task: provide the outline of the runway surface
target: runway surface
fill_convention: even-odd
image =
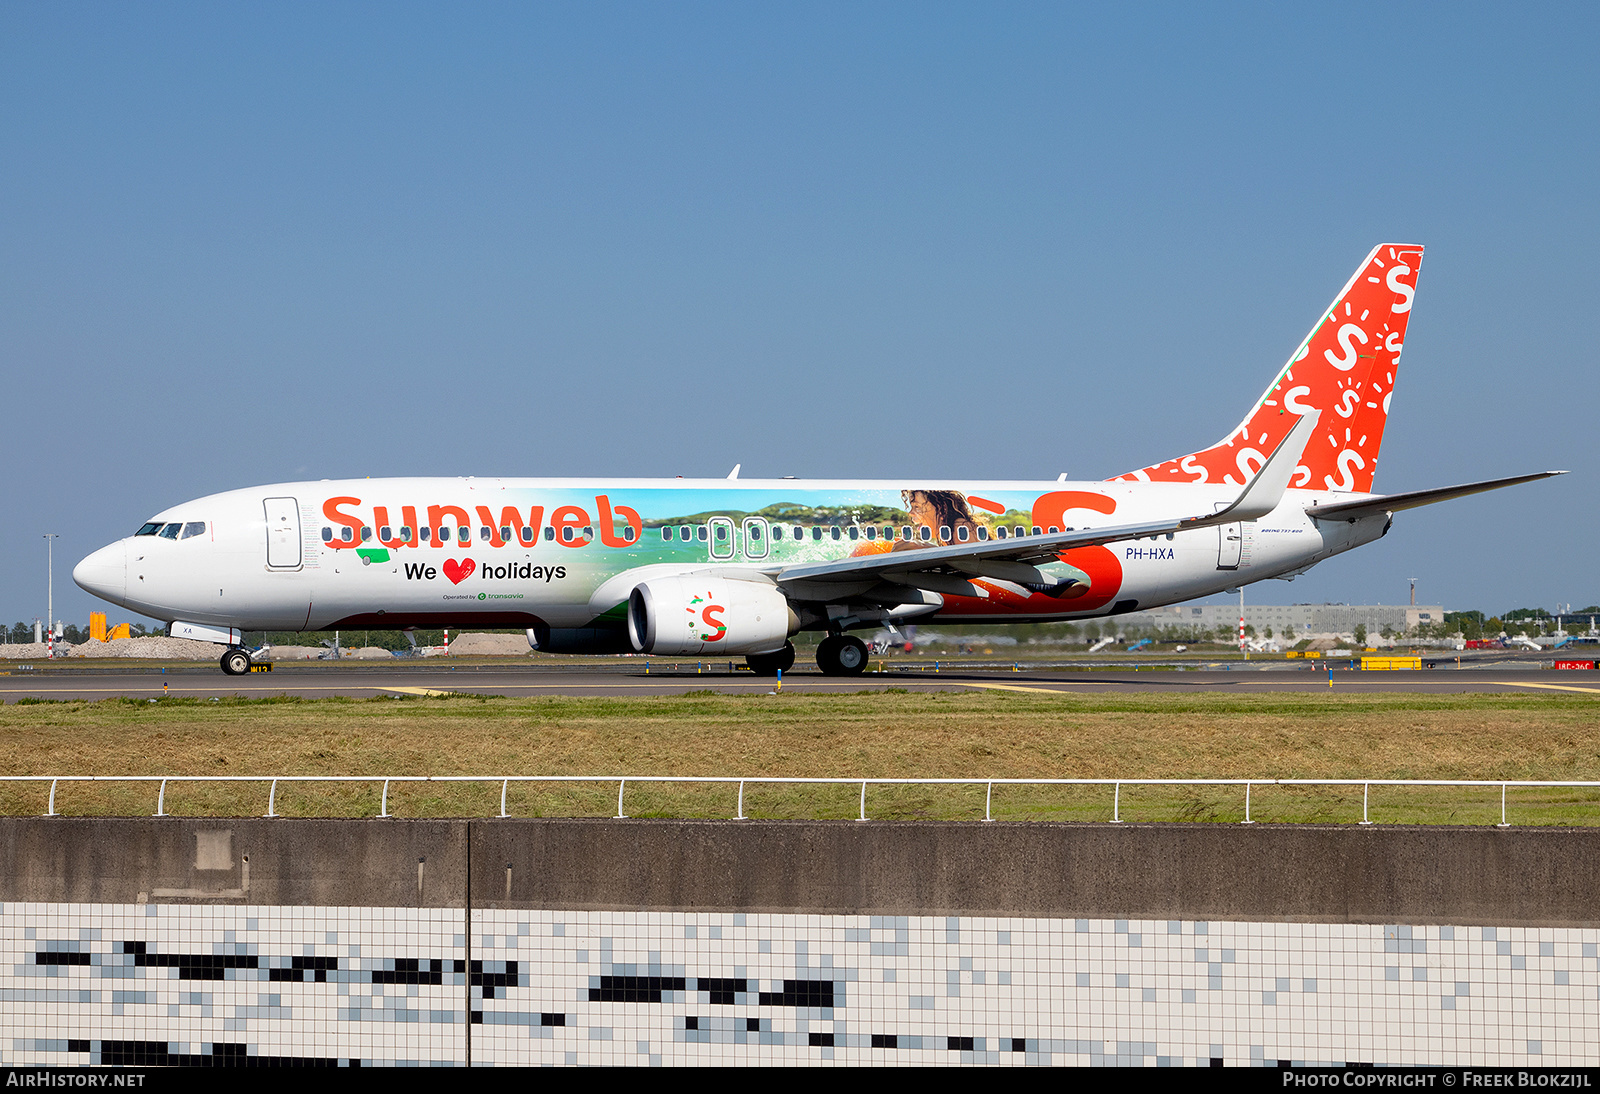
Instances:
[[[280,663],[273,672],[228,678],[210,663],[156,668],[38,665],[28,670],[15,665],[0,667],[0,703],[27,698],[62,700],[173,697],[330,697],[421,696],[456,693],[518,697],[555,696],[652,696],[706,690],[729,694],[764,694],[777,690],[777,681],[706,662],[698,673],[694,662],[654,662],[647,674],[640,665],[575,667],[468,663],[455,665],[432,662],[403,664]],[[888,689],[953,691],[990,690],[1022,694],[1209,693],[1537,693],[1600,697],[1600,671],[1542,671],[1531,663],[1511,662],[1480,667],[1440,667],[1418,671],[1386,671],[1269,668],[1236,663],[1224,669],[1008,669],[953,667],[900,668],[839,679],[800,667],[784,674],[781,691],[786,694],[850,693]]]

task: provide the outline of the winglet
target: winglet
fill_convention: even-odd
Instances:
[[[1232,504],[1210,516],[1186,521],[1186,525],[1210,525],[1259,519],[1277,508],[1319,422],[1321,411],[1311,410],[1302,415],[1265,463]]]

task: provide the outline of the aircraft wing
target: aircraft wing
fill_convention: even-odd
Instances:
[[[1353,522],[1366,517],[1413,508],[1564,474],[1567,471],[1554,470],[1543,472],[1447,487],[1360,499],[1353,501],[1310,506],[1304,511],[1314,519],[1333,519]]]
[[[785,591],[805,599],[827,599],[835,595],[849,595],[849,586],[881,580],[937,592],[974,596],[986,595],[966,579],[971,575],[1015,582],[1058,595],[1078,582],[1060,581],[1040,571],[1036,564],[1057,562],[1059,553],[1068,549],[1135,539],[1260,518],[1276,509],[1319,419],[1319,411],[1303,415],[1233,503],[1214,513],[1136,523],[1119,524],[981,542],[883,552],[831,561],[786,567],[773,576]]]

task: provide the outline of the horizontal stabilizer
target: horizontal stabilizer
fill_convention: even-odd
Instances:
[[[1419,507],[1497,489],[1539,480],[1568,473],[1562,469],[1441,488],[1374,497],[1351,501],[1306,507],[1306,513],[1315,519],[1330,519],[1354,521],[1365,517]]]

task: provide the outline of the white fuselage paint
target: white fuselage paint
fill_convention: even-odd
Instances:
[[[648,565],[650,573],[715,571],[725,577],[772,575],[788,565],[847,557],[866,541],[831,538],[841,512],[918,492],[949,492],[973,499],[1004,499],[1010,513],[1025,512],[1015,503],[1067,493],[1104,498],[1115,514],[1080,509],[1062,517],[1082,529],[1207,514],[1237,496],[1236,486],[1128,482],[922,482],[787,480],[365,479],[281,484],[218,494],[171,507],[151,518],[153,523],[206,524],[205,532],[180,539],[145,534],[120,540],[88,556],[73,573],[79,585],[105,599],[153,618],[253,630],[316,630],[339,626],[523,626],[581,627],[616,615],[632,584],[623,576]],[[1295,571],[1380,537],[1387,523],[1382,514],[1355,522],[1311,520],[1304,507],[1329,500],[1329,491],[1290,489],[1274,513],[1258,521],[1107,544],[1122,572],[1113,600],[1090,607],[993,582],[994,600],[947,596],[944,608],[924,621],[1030,622],[1087,617],[1176,603]],[[408,505],[423,524],[429,507],[467,514],[468,539],[460,541],[454,516],[441,520],[450,536],[385,547],[378,539],[378,506],[386,510],[391,545]],[[517,523],[509,542],[499,541],[506,505],[543,510],[531,544]],[[635,531],[614,515],[609,546],[598,533],[596,502],[603,497],[620,511],[645,514]],[[752,537],[747,516],[775,499],[791,507]],[[726,513],[722,541],[696,538],[714,515]],[[834,514],[821,540],[814,539],[807,511]],[[693,530],[691,540],[661,543],[661,524]],[[360,523],[347,547],[330,513]],[[1223,539],[1231,533],[1240,536],[1237,569],[1220,568],[1233,557]],[[570,510],[559,529],[552,520],[566,502]],[[784,539],[772,539],[771,524],[784,527]],[[285,533],[298,520],[297,544]]]

